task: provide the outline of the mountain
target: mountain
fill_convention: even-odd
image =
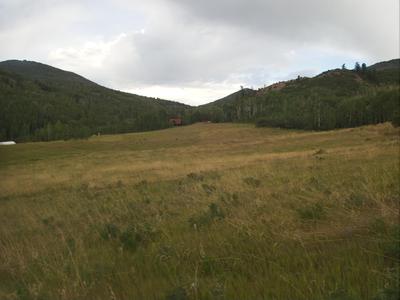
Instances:
[[[338,128],[352,127],[389,121],[399,124],[399,59],[386,62],[379,63],[367,68],[363,68],[357,71],[353,70],[337,69],[326,71],[312,78],[300,77],[296,79],[277,83],[265,88],[254,90],[245,89],[237,92],[227,97],[199,107],[186,110],[185,115],[186,122],[209,120],[215,122],[253,122],[260,126],[266,126],[301,129],[324,130]]]
[[[19,141],[65,139],[71,138],[84,137],[99,133],[118,133],[149,130],[165,128],[169,126],[168,121],[169,117],[182,114],[188,106],[180,103],[140,96],[113,90],[101,86],[79,75],[36,62],[28,61],[9,60],[0,63],[0,140],[15,140]]]

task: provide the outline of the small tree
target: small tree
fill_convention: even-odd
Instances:
[[[362,63],[361,67],[361,71],[364,72],[368,71],[367,70],[367,67],[365,63]]]
[[[346,65],[344,63],[342,66],[342,70],[346,70]]]
[[[359,63],[360,62],[356,62],[355,64],[355,68],[353,69],[357,72],[360,72],[361,71],[361,67]]]

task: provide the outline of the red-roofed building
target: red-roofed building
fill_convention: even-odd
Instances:
[[[173,117],[175,118],[170,118],[169,121],[171,125],[176,126],[181,126],[182,124],[182,119],[179,117]]]

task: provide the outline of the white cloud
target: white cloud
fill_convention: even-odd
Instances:
[[[89,41],[85,43],[80,47],[75,47],[59,48],[54,50],[49,53],[49,60],[54,63],[63,68],[79,70],[83,72],[87,69],[100,69],[105,67],[104,62],[116,46],[128,35],[122,33],[109,41],[105,41],[101,38],[96,41]]]

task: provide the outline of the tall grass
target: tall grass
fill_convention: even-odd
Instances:
[[[0,299],[397,299],[399,263],[399,184],[398,131],[387,124],[360,128],[318,133],[268,129],[256,129],[245,125],[219,124],[201,124],[192,126],[142,134],[96,137],[87,141],[22,144],[12,148],[0,148]]]

